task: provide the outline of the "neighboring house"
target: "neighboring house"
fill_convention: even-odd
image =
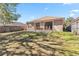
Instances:
[[[76,34],[79,34],[79,18],[78,18],[74,20],[73,20],[71,24],[71,31]]]
[[[25,24],[18,22],[11,22],[13,23],[5,24],[1,24],[0,22],[0,32],[7,32],[16,31],[25,30],[26,29],[25,25],[26,26]]]
[[[55,31],[63,31],[64,18],[62,17],[55,17],[48,16],[44,17],[34,20],[30,22],[27,22],[27,31],[47,31],[45,32],[50,31],[52,31],[50,30]]]

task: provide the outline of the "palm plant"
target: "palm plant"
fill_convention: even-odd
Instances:
[[[16,21],[20,16],[20,15],[16,13],[16,7],[18,4],[11,3],[13,4],[9,3],[1,3],[0,6],[0,22],[4,24],[7,23],[11,23],[9,22]]]

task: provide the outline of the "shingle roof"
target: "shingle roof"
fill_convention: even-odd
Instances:
[[[5,24],[1,24],[0,22],[0,26],[21,26],[25,25],[25,24],[18,22],[11,22],[13,23]]]
[[[51,21],[59,19],[64,19],[64,17],[54,17],[50,16],[46,16],[38,19],[36,19],[30,22],[42,22]]]

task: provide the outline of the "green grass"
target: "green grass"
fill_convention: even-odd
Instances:
[[[79,36],[76,35],[70,32],[52,32],[47,35],[50,36],[53,38],[59,38],[63,39],[67,41],[72,40],[78,40],[79,38]]]
[[[66,44],[59,45],[57,45],[62,47],[61,53],[62,52],[65,56],[69,56],[73,55],[71,56],[75,55],[79,55],[79,36],[74,34],[70,32],[52,32],[46,33],[38,32],[40,33],[32,32],[26,32],[22,33],[16,36],[19,36],[21,38],[30,38],[34,40],[34,39],[38,41],[40,40],[43,42],[44,41],[51,42],[55,42],[53,41],[57,42],[57,43],[62,41],[64,43]],[[68,51],[65,51],[66,49]],[[63,49],[64,51],[62,51]],[[43,40],[41,40],[41,39],[42,39]]]
[[[37,39],[38,36],[40,38],[42,36],[46,36],[48,34],[40,32],[39,33],[33,32],[25,32],[27,33],[23,33],[19,35],[21,38],[26,38]]]

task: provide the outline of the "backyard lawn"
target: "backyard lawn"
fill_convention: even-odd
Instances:
[[[32,32],[20,31],[22,32],[16,32],[5,35],[1,35],[0,38],[0,53],[1,57],[3,55],[13,56],[18,55],[24,56],[26,55],[29,56],[27,55],[31,56],[29,55],[33,56],[37,56],[35,55],[40,56],[64,56],[62,55],[67,56],[75,56],[79,55],[79,36],[74,34],[70,32],[52,32],[46,33],[38,32],[40,33]]]

